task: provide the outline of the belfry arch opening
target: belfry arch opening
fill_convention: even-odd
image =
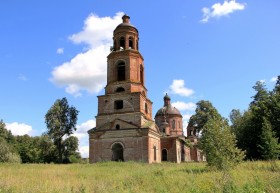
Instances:
[[[124,161],[123,153],[124,149],[122,145],[123,144],[117,143],[115,143],[112,147],[112,161]]]
[[[125,64],[126,63],[122,62],[118,64],[117,67],[117,81],[121,81],[125,80],[126,76],[125,78]]]
[[[119,42],[120,44],[119,43],[120,46],[120,50],[122,46],[123,49],[125,49],[125,38],[123,37],[121,37]]]
[[[131,37],[129,37],[129,47],[130,49],[134,49],[133,44],[133,38]]]

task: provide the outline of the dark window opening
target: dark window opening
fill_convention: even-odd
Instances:
[[[120,125],[118,123],[116,126],[116,130],[119,130],[120,129]]]
[[[162,161],[167,161],[167,151],[168,150],[164,149],[162,151]]]
[[[144,75],[143,68],[141,65],[140,70],[140,81],[143,86],[144,83]]]
[[[117,80],[120,81],[126,80],[125,79],[125,64],[126,63],[122,62],[118,64],[117,69],[117,74],[118,72]]]
[[[116,90],[116,92],[124,92],[126,90],[122,87],[118,87]]]
[[[115,51],[116,49],[117,44],[116,46],[116,40],[114,40],[113,50]]]
[[[124,50],[125,48],[125,39],[126,38],[122,37],[120,39],[120,47],[122,47]],[[121,48],[120,48],[120,49],[121,49]]]
[[[122,145],[118,143],[117,143],[113,145],[112,150],[113,155],[112,156],[112,161],[124,161],[123,152],[124,149]]]
[[[155,162],[157,158],[156,153],[156,146],[154,146],[154,160]]]
[[[173,120],[172,123],[172,128],[175,129],[175,120]]]
[[[148,113],[148,107],[146,102],[145,105],[145,112]]]
[[[163,132],[165,135],[166,130],[165,132],[165,128],[163,128]]]
[[[133,46],[133,40],[131,36],[129,39],[129,48],[134,49]]]
[[[121,100],[117,100],[119,101],[115,101],[115,109],[119,110],[117,109],[123,109],[123,101]]]

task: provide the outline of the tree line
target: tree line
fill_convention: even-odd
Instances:
[[[62,98],[55,101],[55,102],[47,112],[45,116],[47,131],[40,136],[33,137],[28,135],[19,136],[15,136],[7,129],[5,124],[2,119],[0,122],[0,162],[25,163],[76,163],[81,161],[81,156],[79,152],[77,152],[79,143],[78,138],[70,135],[76,130],[76,124],[77,120],[78,112],[75,107],[69,106],[68,102],[66,98]]]
[[[210,101],[199,101],[194,115],[190,118],[188,126],[194,128],[199,138],[199,147],[205,155],[209,166],[216,169],[226,170],[235,166],[244,159],[249,160],[278,160],[280,155],[280,76],[278,76],[274,89],[272,91],[268,91],[264,82],[258,81],[253,88],[256,92],[251,103],[249,105],[248,109],[243,112],[237,109],[233,109],[230,114],[230,124],[228,119],[222,117]]]

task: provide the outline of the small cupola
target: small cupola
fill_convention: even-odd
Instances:
[[[130,23],[130,17],[126,14],[122,17],[123,23]]]

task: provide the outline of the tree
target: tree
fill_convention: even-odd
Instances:
[[[58,162],[62,164],[63,158],[63,148],[64,150],[63,142],[63,138],[65,135],[68,136],[72,134],[76,129],[75,125],[76,127],[77,117],[79,112],[76,108],[72,106],[70,107],[66,98],[62,98],[55,101],[51,108],[50,108],[45,116],[45,122],[47,126],[47,133],[54,142],[54,144],[56,147],[58,152],[59,158]]]
[[[14,150],[12,146],[8,144],[4,138],[0,137],[0,163],[6,162],[11,163],[20,163],[21,161],[21,159],[17,152]]]
[[[81,158],[80,154],[81,153],[77,152],[79,144],[78,139],[78,138],[74,136],[71,136],[69,137],[63,141],[64,151],[63,156],[64,154],[64,163],[68,163],[77,162],[76,160],[80,160]]]
[[[196,113],[190,118],[190,122],[191,126],[198,127],[198,130],[201,131],[201,137],[199,141],[199,146],[203,151],[205,153],[207,162],[210,167],[215,169],[222,170],[227,170],[233,167],[240,162],[244,158],[244,154],[241,150],[236,147],[236,142],[235,135],[231,131],[229,126],[227,120],[222,117],[209,101],[198,101],[197,106]]]
[[[257,146],[259,147],[261,151],[261,155],[263,159],[268,160],[277,160],[280,154],[280,146],[278,142],[278,140],[275,136],[275,132],[272,131],[272,127],[270,123],[267,119],[264,118],[262,129],[262,134],[260,138],[260,144]]]

